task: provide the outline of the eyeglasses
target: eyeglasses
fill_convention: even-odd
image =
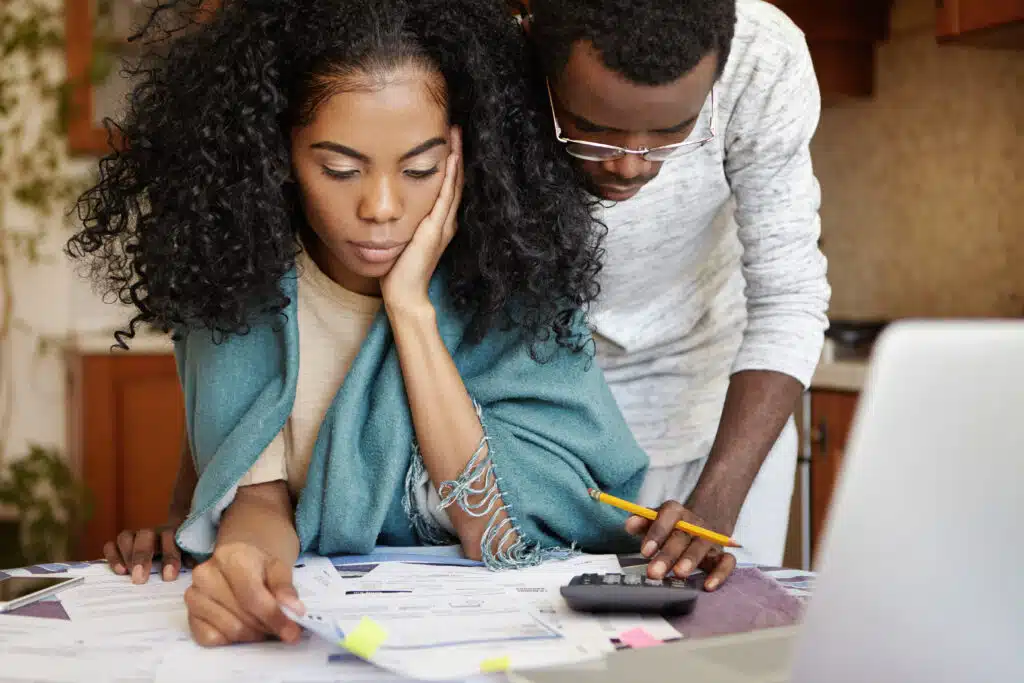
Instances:
[[[557,140],[566,145],[566,152],[572,156],[583,160],[594,161],[610,161],[620,159],[627,155],[638,155],[649,161],[663,162],[683,155],[701,147],[715,138],[717,113],[714,101],[714,88],[710,95],[711,115],[710,132],[708,136],[697,140],[685,140],[681,142],[652,148],[629,149],[607,144],[577,140],[564,137],[556,114],[549,80],[547,88]]]

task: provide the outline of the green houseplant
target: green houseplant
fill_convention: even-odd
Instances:
[[[71,543],[90,513],[91,501],[87,491],[76,479],[60,451],[32,445],[28,454],[7,464],[0,478],[0,503],[18,511],[19,515],[17,553],[10,551],[10,560],[18,560],[12,564],[25,564],[66,559]]]
[[[18,333],[35,340],[37,353],[44,353],[61,342],[43,337],[18,315],[14,265],[35,264],[56,256],[45,252],[45,238],[68,224],[66,215],[76,195],[83,189],[87,176],[68,162],[67,127],[72,92],[65,70],[64,0],[12,0],[0,3],[0,134],[0,512],[0,567],[67,557],[73,539],[89,513],[88,497],[67,461],[57,449],[32,444],[25,455],[8,452],[17,387],[13,378],[14,358],[11,336]],[[95,80],[104,77],[113,60],[100,58],[89,77]],[[96,6],[99,12],[109,11],[109,0],[101,0]]]

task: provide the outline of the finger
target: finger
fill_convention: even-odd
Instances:
[[[180,551],[176,544],[174,530],[170,529],[163,529],[160,535],[160,548],[163,560],[162,577],[164,581],[173,581],[179,575],[181,566],[181,556]]]
[[[245,625],[256,632],[266,634],[272,631],[248,610],[239,603],[227,579],[214,562],[205,562],[195,567],[192,578],[192,585],[190,589],[194,587],[205,596],[216,602],[223,608],[232,614]]]
[[[185,591],[185,602],[190,616],[213,628],[227,642],[233,643],[246,642],[257,642],[265,640],[265,633],[246,624],[234,614],[217,602],[197,589],[191,587]]]
[[[684,517],[685,511],[682,505],[675,501],[668,501],[659,508],[657,518],[651,523],[646,535],[641,551],[645,557],[652,557],[655,553],[668,539],[675,529],[675,523]]]
[[[668,574],[669,570],[675,566],[677,562],[692,542],[692,538],[683,532],[675,530],[661,546],[659,551],[654,557],[648,567],[648,576],[653,579],[662,579]]]
[[[156,532],[151,529],[144,529],[136,532],[131,561],[132,582],[136,584],[142,584],[147,582],[149,578],[156,544]]]
[[[451,152],[446,159],[444,177],[441,190],[429,214],[421,221],[420,227],[431,224],[437,229],[437,235],[442,234],[443,222],[447,216],[453,196],[456,172],[455,157]]]
[[[650,526],[651,521],[635,515],[631,515],[625,522],[625,527],[628,533],[637,536],[642,536],[646,534]]]
[[[714,563],[714,567],[705,567],[709,574],[704,584],[705,591],[713,591],[719,588],[733,572],[736,566],[736,557],[730,553],[721,553],[717,556],[713,556]]]
[[[213,647],[226,645],[229,641],[209,623],[197,617],[190,615],[188,619],[189,627],[193,637],[196,643],[204,647]]]
[[[451,212],[457,188],[457,182],[459,177],[460,155],[455,148],[458,144],[458,135],[453,130],[452,137],[452,148],[446,160],[445,173],[442,189],[434,208],[439,210],[434,219],[443,222],[447,220]]]
[[[287,642],[297,641],[301,633],[298,626],[284,615],[276,598],[267,585],[267,568],[260,574],[253,573],[250,567],[230,568],[227,578],[237,601],[245,606],[248,612],[257,618],[267,630]],[[268,560],[268,565],[273,565],[277,560]],[[290,585],[290,568],[286,568],[289,574],[288,582]]]
[[[677,576],[686,577],[703,562],[708,553],[713,549],[712,543],[704,539],[698,538],[693,538],[676,564],[674,570]]]
[[[462,195],[464,180],[464,167],[462,149],[462,136],[461,129],[457,126],[451,126],[451,155],[455,157],[455,172],[453,197],[448,209],[445,221],[444,239],[447,244],[454,235],[457,225],[458,210]]]
[[[109,541],[104,544],[103,550],[104,557],[108,564],[115,573],[123,576],[127,570],[115,542]]]
[[[452,153],[462,156],[463,140],[461,127],[457,125],[453,125],[450,130],[451,134],[451,149]]]
[[[134,540],[135,535],[133,531],[125,530],[117,535],[116,542],[117,548],[121,561],[124,565],[127,571],[131,571],[131,560],[133,552]]]
[[[267,586],[277,601],[301,615],[305,613],[305,608],[299,597],[292,581],[292,569],[282,562],[275,562],[267,569]]]

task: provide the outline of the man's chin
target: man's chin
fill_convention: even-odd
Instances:
[[[610,184],[608,185],[596,185],[594,188],[594,194],[602,199],[615,202],[620,202],[628,200],[637,194],[643,185],[622,186]]]

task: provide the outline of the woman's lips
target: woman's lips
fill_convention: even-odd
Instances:
[[[386,263],[395,259],[402,251],[405,247],[407,243],[401,242],[388,242],[384,243],[362,242],[350,242],[359,258],[369,263],[378,264]]]

